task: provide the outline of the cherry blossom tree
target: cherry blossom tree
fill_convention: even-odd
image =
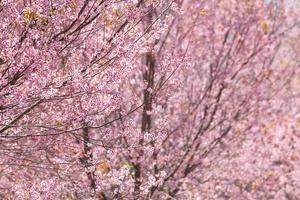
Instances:
[[[297,172],[291,169],[297,165],[296,149],[290,152],[289,162],[280,156],[286,149],[274,148],[279,154],[273,158],[270,149],[258,148],[269,141],[276,146],[277,142],[295,145],[292,135],[300,124],[284,129],[287,124],[279,125],[283,120],[277,116],[290,109],[286,100],[291,98],[295,76],[299,75],[299,64],[297,52],[284,47],[288,33],[297,31],[298,24],[296,14],[287,16],[283,2],[269,3],[259,0],[204,0],[200,1],[186,0],[137,0],[120,1],[112,0],[43,0],[29,1],[1,0],[0,5],[1,30],[0,57],[1,76],[0,83],[0,138],[1,162],[0,193],[4,199],[207,199],[245,199],[296,198],[297,193],[293,191],[300,186],[296,176],[287,186],[287,179]],[[274,137],[261,135],[275,129],[281,133]],[[277,141],[284,132],[290,136],[287,140]],[[287,53],[293,62],[282,64]],[[285,175],[279,184],[275,183],[281,178],[276,174]],[[297,44],[293,43],[293,49],[297,49]],[[269,163],[262,163],[266,157]],[[291,119],[296,115],[294,110]]]

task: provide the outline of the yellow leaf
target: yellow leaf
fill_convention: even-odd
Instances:
[[[271,171],[267,173],[267,178],[270,178],[278,176],[278,173],[275,171]]]
[[[23,17],[26,23],[28,23],[34,20],[35,20],[39,19],[39,15],[36,13],[28,9],[25,9],[23,12]]]
[[[300,128],[300,119],[298,119],[296,123],[299,128]]]
[[[269,32],[269,25],[265,22],[267,21],[262,21],[261,23],[261,27],[265,35],[266,34]]]
[[[45,26],[49,23],[48,18],[42,18],[40,21],[43,26]]]
[[[296,161],[297,160],[297,156],[296,153],[292,153],[290,157],[290,158],[292,161]]]
[[[105,21],[106,26],[110,28],[113,24],[113,23],[109,16],[108,16],[104,14],[103,19],[104,23]]]
[[[108,163],[104,161],[102,162],[100,162],[97,166],[97,170],[103,173],[105,173],[109,171],[110,169],[110,167]]]
[[[62,124],[60,120],[56,119],[55,122],[56,127],[57,126],[61,126]]]
[[[241,130],[238,126],[235,130],[235,133],[240,134],[241,132]]]
[[[206,16],[208,13],[209,12],[205,9],[200,9],[199,11],[199,15],[202,16]]]
[[[98,192],[97,195],[96,195],[98,200],[103,200],[107,199],[104,193],[102,192]]]
[[[135,166],[131,163],[127,161],[123,161],[123,166],[125,166],[129,171],[129,175],[131,176],[135,176],[136,171]]]
[[[256,180],[252,181],[250,181],[246,186],[245,190],[249,192],[253,192],[257,191],[257,190],[259,186],[259,182]]]
[[[72,0],[70,3],[70,8],[71,8],[75,9],[77,6],[77,5],[76,1]]]
[[[273,70],[271,69],[267,69],[269,70],[266,70],[264,74],[266,78],[271,78],[269,77],[273,74]]]
[[[273,126],[272,124],[265,124],[262,128],[262,132],[265,134],[267,134],[272,130]]]
[[[113,8],[112,11],[113,15],[118,16],[120,15],[118,10],[115,8]]]

